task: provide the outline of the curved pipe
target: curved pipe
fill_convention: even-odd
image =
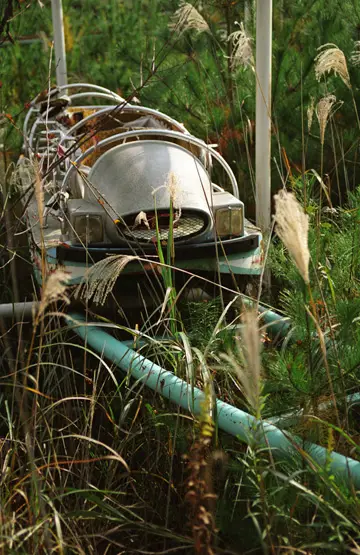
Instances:
[[[259,304],[248,298],[243,296],[242,299],[243,303],[249,307],[253,307],[260,313],[262,321],[267,325],[267,330],[272,336],[277,335],[284,338],[290,329],[291,325],[289,318],[281,315],[269,309],[264,306]]]
[[[177,127],[179,131],[185,134],[184,127],[178,122],[172,118],[161,112],[150,108],[139,106],[134,106],[130,104],[125,104],[121,109],[121,115],[125,112],[132,111],[150,115],[159,116],[166,121],[171,124]],[[83,119],[74,125],[67,131],[67,135],[62,138],[59,143],[59,146],[61,146],[65,140],[68,140],[74,132],[79,130],[82,126],[86,124],[90,121],[108,113],[109,113],[110,117],[113,111],[117,109],[117,106],[109,106],[99,110],[94,113],[87,116]]]
[[[118,106],[108,106],[98,110],[94,113],[87,116],[79,122],[73,125],[61,138],[57,146],[61,148],[65,141],[77,139],[73,135],[74,132],[79,130],[91,120],[107,114],[110,116],[116,110]],[[185,135],[189,134],[187,130],[180,123],[163,113],[157,110],[141,106],[134,106],[130,104],[124,104],[121,108],[121,114],[125,112],[132,111],[150,115],[159,116],[168,123],[178,128],[178,131],[184,133]],[[70,162],[66,159],[68,168],[70,166]]]
[[[52,128],[50,132],[49,127],[46,132],[46,140],[48,143],[48,136],[52,133],[57,131],[65,133],[67,129],[63,125],[53,120],[46,121],[42,116],[39,116],[34,122],[31,128],[28,140],[27,139],[29,151],[35,152],[33,146],[34,139],[37,129],[40,124],[46,124],[48,126],[51,124],[56,124],[56,129]]]
[[[20,321],[24,318],[32,318],[33,314],[39,309],[40,303],[35,301],[23,301],[25,302],[20,302],[0,304],[0,318],[13,318],[18,321]]]
[[[122,101],[124,101],[124,99],[116,93],[115,93],[109,89],[101,86],[89,83],[82,82],[80,83],[74,82],[72,83],[56,87],[53,92],[51,91],[50,90],[50,95],[54,94],[58,94],[60,92],[64,90],[72,89],[76,88],[93,90],[112,94],[113,96],[118,98]]]
[[[121,97],[116,98],[113,93],[107,93],[95,91],[86,92],[76,93],[68,97],[72,100],[76,100],[82,98],[93,97],[105,99],[111,101],[117,100],[120,102]],[[37,127],[41,124],[47,123],[48,124],[52,122],[46,120],[46,114],[37,117],[32,126],[30,132],[28,142],[29,148],[33,151],[33,142]],[[55,121],[57,126],[63,133],[66,138],[68,133],[68,132],[64,126],[59,123]],[[47,130],[47,135],[53,132],[53,130]],[[109,106],[110,110],[117,109],[112,106]],[[60,147],[61,142],[60,140],[59,145]],[[83,119],[80,123],[83,123]]]
[[[75,160],[73,165],[68,170],[64,178],[62,185],[62,189],[64,189],[70,176],[76,169],[79,164],[96,150],[122,139],[124,143],[129,138],[133,137],[150,136],[159,136],[173,138],[182,140],[200,147],[208,152],[217,160],[227,173],[231,183],[233,191],[233,195],[237,198],[239,198],[239,191],[237,182],[234,174],[230,166],[220,154],[201,140],[189,134],[181,133],[176,131],[157,129],[144,129],[140,130],[134,130],[114,135],[106,138],[88,149],[80,156]]]
[[[75,93],[69,96],[70,100],[76,100],[89,97],[94,98],[101,98],[114,101],[115,100],[116,100],[120,103],[125,102],[125,101],[113,93],[107,93],[96,91],[91,91],[87,92],[83,92]],[[75,107],[77,106],[72,106]]]
[[[79,88],[82,89],[88,89],[91,91],[97,91],[110,94],[114,100],[121,102],[126,102],[125,99],[120,96],[109,89],[98,85],[94,85],[89,83],[72,83],[56,87],[55,89],[50,91],[50,96],[55,95],[62,91],[66,91],[69,89]],[[37,110],[32,106],[28,111],[24,121],[23,129],[23,133],[26,137],[27,131],[28,123],[32,113]]]
[[[354,460],[335,452],[329,453],[325,448],[309,442],[303,442],[298,438],[286,434],[270,423],[258,420],[249,414],[217,399],[216,404],[217,411],[216,417],[219,428],[247,443],[272,448],[274,456],[280,459],[303,461],[303,451],[318,465],[323,468],[328,464],[331,472],[337,475],[340,479],[360,490],[360,462]],[[204,393],[199,389],[190,385],[178,377],[137,353],[118,340],[103,331],[97,325],[87,324],[83,316],[73,313],[67,320],[67,325],[73,329],[84,341],[98,353],[105,357],[124,371],[130,373],[134,378],[143,381],[145,385],[183,408],[196,414],[201,413],[201,406],[204,399]]]

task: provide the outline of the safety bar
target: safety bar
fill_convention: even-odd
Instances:
[[[52,90],[50,90],[49,95],[52,96],[61,92],[64,90],[66,91],[70,89],[83,88],[104,93],[111,95],[113,99],[119,102],[125,102],[125,99],[120,96],[109,89],[101,86],[87,83],[73,83],[57,87]],[[26,115],[24,122],[23,129],[23,133],[26,139],[28,131],[28,126],[31,115],[36,111],[36,107],[32,106]]]
[[[114,135],[103,140],[89,148],[80,156],[75,160],[73,165],[66,172],[61,188],[65,189],[70,176],[76,170],[75,166],[80,164],[84,159],[103,146],[106,146],[122,139],[125,143],[128,138],[144,136],[162,136],[166,138],[172,138],[182,140],[206,150],[208,152],[219,162],[229,176],[233,191],[233,195],[237,198],[239,198],[239,192],[237,182],[234,173],[229,165],[220,154],[201,140],[192,136],[176,131],[157,129],[143,129],[141,130],[134,130]]]
[[[139,112],[140,115],[145,114],[157,116],[161,116],[162,119],[171,124],[177,127],[180,132],[188,134],[188,132],[183,126],[183,125],[176,120],[157,110],[145,107],[135,106],[127,104],[121,108],[121,113],[134,111],[135,112]],[[86,117],[72,126],[67,132],[66,136],[62,137],[59,143],[59,147],[67,140],[72,139],[71,135],[78,130],[92,119],[95,119],[99,116],[104,115],[109,112],[111,114],[112,111],[116,110],[117,106],[110,106],[102,109]]]

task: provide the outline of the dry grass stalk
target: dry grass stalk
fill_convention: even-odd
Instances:
[[[258,325],[258,318],[256,310],[246,310],[242,315],[241,319],[244,326],[242,333],[242,351],[245,364],[243,369],[237,365],[236,372],[241,384],[245,396],[250,406],[252,407],[254,414],[259,415],[260,411],[261,385],[261,377],[262,373],[261,364],[261,352],[262,344],[260,338],[260,333]]]
[[[242,315],[243,330],[241,334],[241,340],[239,339],[237,343],[237,350],[244,363],[240,365],[237,358],[230,354],[222,354],[221,357],[231,366],[239,381],[240,387],[243,394],[255,417],[261,417],[262,368],[261,363],[261,353],[262,345],[258,323],[258,318],[256,310],[246,310]]]
[[[203,17],[194,6],[187,2],[181,1],[178,9],[173,15],[171,24],[169,25],[170,29],[180,36],[186,31],[190,29],[193,29],[200,33],[203,32],[210,32],[209,26]]]
[[[335,95],[330,94],[320,99],[316,107],[316,115],[319,123],[320,131],[320,141],[323,146],[324,143],[326,126],[331,113],[333,113],[336,104],[336,99]],[[337,103],[339,107],[342,103]]]
[[[314,97],[311,97],[309,107],[308,105],[307,112],[307,118],[308,132],[310,133],[311,128],[312,126],[313,118],[315,110],[315,101]]]
[[[110,292],[111,292],[119,276],[127,264],[132,261],[138,259],[138,256],[124,255],[114,255],[106,258],[93,265],[89,270],[86,275],[83,282],[79,285],[75,293],[75,297],[79,296],[87,300],[93,299],[93,301],[97,304],[103,305]]]
[[[217,496],[213,492],[213,482],[211,472],[211,468],[209,468],[209,458],[212,439],[214,431],[214,426],[210,412],[212,401],[210,389],[208,385],[205,389],[205,397],[201,407],[200,420],[200,432],[196,440],[190,450],[189,455],[184,457],[188,462],[188,478],[186,481],[186,492],[185,499],[189,507],[188,515],[189,521],[189,526],[192,531],[194,542],[194,553],[201,555],[214,555],[214,551],[212,545],[216,529],[214,516]]]
[[[169,193],[172,204],[175,209],[181,209],[181,188],[178,176],[174,172],[170,171],[167,177],[167,180],[165,185]]]
[[[228,40],[231,44],[231,69],[233,70],[240,66],[244,66],[245,67],[249,66],[254,67],[254,62],[252,48],[252,38],[247,35],[243,22],[239,24],[241,30],[233,32],[229,35]]]
[[[66,290],[69,279],[69,273],[61,269],[57,269],[49,275],[45,284],[43,291],[38,314],[39,316],[44,313],[48,305],[52,303],[60,300],[68,304],[70,302],[68,297],[66,294]]]
[[[327,376],[333,404],[336,416],[338,428],[342,428],[338,410],[335,392],[334,391],[333,382],[329,365],[327,354],[325,339],[323,331],[322,331],[318,320],[307,307],[306,309],[308,314],[315,324],[319,339],[320,347],[322,352],[324,364],[326,371]]]
[[[275,214],[274,218],[276,226],[275,230],[277,234],[282,241],[292,257],[305,283],[309,284],[309,265],[310,255],[308,245],[308,240],[309,220],[307,216],[293,194],[282,189],[275,197]]]
[[[181,188],[178,176],[174,172],[170,171],[168,175],[167,180],[165,185],[169,193],[172,205],[176,212],[174,223],[176,223],[180,219],[181,215],[181,209],[182,201]]]
[[[182,191],[180,182],[178,176],[172,171],[170,171],[167,176],[165,183],[157,188],[153,189],[152,194],[155,198],[157,191],[161,190],[165,188],[168,191],[172,205],[176,209],[181,211],[182,197]]]
[[[344,53],[334,44],[328,43],[318,48],[319,52],[315,59],[315,74],[318,81],[328,73],[333,72],[341,78],[348,88],[351,88],[350,77],[348,71],[346,59]]]
[[[44,204],[45,206],[44,199],[44,195],[43,186],[41,178],[40,171],[37,161],[35,161],[35,196],[37,204],[39,220],[41,228],[43,227],[43,223]]]

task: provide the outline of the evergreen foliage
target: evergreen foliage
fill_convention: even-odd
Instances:
[[[145,345],[136,339],[139,331],[119,326],[114,333],[127,338],[144,355],[207,392],[199,422],[147,390],[143,384],[113,372],[108,363],[78,342],[48,305],[54,299],[68,301],[58,274],[53,274],[53,295],[44,286],[41,307],[31,330],[6,329],[0,320],[2,385],[0,396],[0,552],[5,553],[194,553],[210,555],[217,553],[315,554],[360,552],[359,494],[331,474],[329,461],[333,449],[359,461],[360,313],[360,197],[358,161],[359,128],[356,113],[360,83],[359,69],[350,62],[355,40],[360,40],[360,0],[279,0],[274,2],[273,149],[273,190],[285,184],[295,196],[309,219],[309,278],[277,236],[271,239],[267,262],[272,274],[271,302],[291,320],[291,329],[285,338],[272,340],[263,320],[255,315],[252,337],[241,333],[249,318],[238,318],[236,303],[228,313],[221,298],[186,303],[185,310],[178,309],[174,271],[164,263],[171,260],[170,240],[166,253],[158,241],[165,295],[163,304],[152,313],[143,307]],[[193,132],[216,144],[235,170],[249,214],[253,201],[255,80],[250,53],[246,67],[234,62],[230,37],[239,30],[254,37],[254,2],[247,0],[202,0],[193,3],[206,24],[177,33],[171,24],[180,5],[177,0],[64,0],[65,26],[70,81],[89,81],[116,90],[125,97],[135,94],[143,104],[158,108],[183,122]],[[4,155],[16,158],[22,134],[18,132],[29,100],[48,86],[49,62],[52,84],[55,72],[51,52],[51,3],[33,2],[29,4],[10,2],[21,14],[11,19],[1,47],[1,124]],[[269,449],[258,446],[264,419],[272,417],[303,439],[320,443],[330,455],[323,468],[307,457],[305,447],[297,461],[275,462]],[[258,416],[248,447],[218,431],[213,404],[214,395]],[[318,83],[313,66],[319,47],[329,42],[344,51],[349,70],[351,87],[332,72]],[[315,116],[308,129],[306,108],[331,94],[344,103],[328,118],[323,142]],[[9,285],[7,239],[4,233],[0,271],[3,301],[16,296]],[[8,172],[2,185],[2,208],[6,214]],[[162,341],[148,339],[162,328],[171,336]],[[108,277],[115,281],[114,260],[106,260]],[[40,41],[23,45],[17,37],[40,37]],[[252,373],[251,345],[256,347],[256,372]]]
[[[231,43],[227,38],[239,29],[237,22],[245,21],[244,0],[219,2],[207,0],[198,3],[197,7],[209,26],[209,33],[198,33],[191,28],[179,36],[169,26],[178,5],[177,1],[151,0],[112,0],[105,2],[85,0],[80,2],[64,1],[65,24],[69,77],[72,81],[89,81],[118,91],[127,98],[135,89],[142,103],[162,110],[181,120],[191,131],[215,143],[233,166],[239,180],[242,193],[251,206],[253,189],[251,167],[254,151],[255,75],[250,67],[233,67],[231,63]],[[317,48],[326,43],[336,43],[349,59],[359,32],[360,4],[358,0],[326,2],[322,0],[302,0],[298,2],[284,1],[275,3],[273,57],[273,148],[283,175],[302,168],[302,152],[306,151],[306,167],[313,167],[319,171],[319,132],[315,120],[308,134],[306,122],[306,110],[312,98],[319,100],[324,94],[335,91],[344,103],[335,116],[337,129],[327,133],[324,149],[324,171],[333,183],[334,196],[345,189],[345,179],[352,183],[357,181],[356,165],[357,127],[353,117],[351,93],[338,77],[330,75],[320,86],[315,79],[314,64]],[[16,17],[11,23],[12,37],[41,36],[41,41],[33,44],[7,43],[1,47],[2,60],[0,80],[8,85],[1,90],[1,110],[14,116],[23,113],[24,107],[39,91],[47,87],[51,38],[51,18],[49,2],[42,9],[34,0],[25,10],[24,15]],[[249,0],[250,14],[246,16],[246,32],[254,37],[254,5]],[[352,86],[355,94],[360,85],[359,71],[350,64],[349,69]],[[345,152],[352,163],[348,164],[346,175],[339,161],[339,152]],[[278,170],[274,164],[273,171],[274,190],[281,184]]]

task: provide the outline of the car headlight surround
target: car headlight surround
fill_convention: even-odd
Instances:
[[[99,243],[103,242],[104,238],[104,227],[103,218],[99,215],[84,214],[80,215],[75,215],[73,224],[75,240],[86,245],[93,243]]]
[[[216,232],[217,236],[222,237],[240,236],[243,234],[244,222],[243,207],[239,206],[231,207],[230,206],[225,208],[219,208],[215,213],[215,224]]]

